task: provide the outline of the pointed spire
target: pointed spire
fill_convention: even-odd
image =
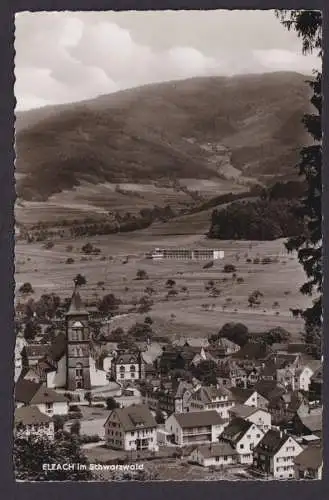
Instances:
[[[72,296],[69,308],[67,314],[68,315],[87,315],[89,314],[85,307],[84,307],[79,291],[80,286],[76,285],[75,285]]]

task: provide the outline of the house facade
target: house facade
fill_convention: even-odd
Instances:
[[[239,463],[248,465],[253,463],[253,451],[264,435],[263,431],[256,426],[258,425],[238,417],[232,419],[230,423],[225,428],[221,436],[221,441],[224,441],[230,444],[237,451],[239,458]]]
[[[54,424],[51,418],[43,413],[36,407],[31,407],[28,406],[19,408],[15,409],[14,424],[14,433],[16,438],[24,438],[26,439],[32,436],[35,438],[46,438],[50,440],[54,440]]]
[[[261,409],[245,405],[235,405],[230,409],[229,413],[231,418],[239,417],[244,419],[249,422],[251,422],[257,425],[257,427],[265,433],[271,428],[271,415],[268,411]]]
[[[228,443],[224,442],[218,443],[212,443],[209,445],[199,445],[193,449],[189,456],[189,462],[197,464],[204,467],[222,467],[236,464],[238,461],[238,454],[236,450]]]
[[[254,459],[253,464],[254,468],[264,475],[273,477],[276,479],[295,479],[295,458],[301,453],[303,449],[299,443],[293,439],[293,437],[280,431],[270,429],[256,447],[254,451]]]
[[[49,389],[44,383],[37,383],[29,380],[21,379],[17,383],[15,389],[15,404],[17,408],[24,407],[24,406],[37,407],[40,412],[49,416],[58,415],[68,415],[69,405],[67,398],[62,394],[58,393],[52,389]]]
[[[105,439],[108,446],[112,448],[130,451],[138,451],[143,450],[158,451],[157,438],[157,424],[152,414],[147,406],[143,405],[133,405],[123,408],[115,409],[111,411],[104,425],[105,429]]]
[[[111,367],[112,378],[117,382],[134,381],[144,378],[145,372],[145,364],[142,357],[141,352],[137,351],[138,352],[126,352],[120,353],[112,360]]]
[[[224,420],[228,420],[229,416],[229,411],[233,404],[230,398],[230,394],[227,390],[214,386],[202,386],[191,394],[188,403],[188,411],[203,411],[216,410],[219,414]]]
[[[295,459],[295,476],[297,480],[303,479],[308,480],[321,480],[323,471],[323,450],[322,446],[309,446],[300,453]]]
[[[223,431],[225,423],[216,410],[210,410],[210,411],[179,413],[172,414],[165,422],[165,429],[171,436],[172,442],[179,446],[190,445],[201,443],[207,443],[216,442]]]

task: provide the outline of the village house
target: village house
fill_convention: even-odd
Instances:
[[[172,437],[172,442],[180,446],[191,445],[201,443],[206,443],[217,442],[219,437],[223,431],[225,422],[215,410],[208,411],[183,413],[174,413],[165,421],[165,429]]]
[[[237,452],[239,456],[239,462],[242,464],[252,464],[253,460],[253,450],[264,436],[264,432],[254,423],[238,417],[232,419],[230,423],[225,427],[220,439],[222,441],[228,442]]]
[[[238,363],[230,358],[226,358],[225,360],[221,360],[218,365],[218,375],[217,379],[219,383],[227,388],[236,387],[240,387],[247,388],[247,379],[248,375],[246,370],[238,365]]]
[[[216,357],[215,357],[207,350],[206,350],[202,347],[199,352],[195,354],[191,362],[192,365],[196,367],[202,362],[205,361],[210,361],[216,363],[217,361]]]
[[[232,408],[233,404],[231,400],[229,391],[219,386],[202,386],[193,392],[190,397],[188,401],[188,410],[192,412],[193,411],[201,411],[216,410],[219,414],[224,420],[228,420],[229,416],[229,409]]]
[[[135,405],[143,403],[141,393],[137,388],[133,387],[127,387],[122,390],[120,395],[114,396],[114,398],[116,402],[119,406],[121,408],[129,406],[135,404]]]
[[[314,372],[313,371],[310,367],[306,365],[305,367],[300,368],[295,371],[294,384],[294,390],[299,390],[307,392],[309,391],[310,384],[311,382],[311,378]]]
[[[40,360],[44,358],[47,354],[50,345],[42,344],[29,344],[24,346],[21,353],[22,358],[22,362],[23,368],[31,367],[37,365]]]
[[[322,446],[313,445],[306,448],[295,458],[295,478],[298,480],[303,479],[310,480],[310,479],[317,480],[322,480],[323,462],[323,450]]]
[[[301,445],[290,435],[278,430],[270,429],[255,448],[253,466],[261,475],[270,476],[274,477],[276,479],[291,479],[295,478],[295,471],[294,469],[295,457],[300,454],[303,449]]]
[[[139,380],[144,378],[145,363],[143,362],[141,351],[135,352],[128,352],[118,353],[117,357],[113,358],[111,367],[112,377],[116,382],[134,381]]]
[[[238,366],[248,369],[252,369],[256,367],[266,363],[269,357],[272,353],[270,347],[266,344],[259,342],[251,342],[251,341],[246,344],[239,350],[235,353],[230,358],[237,362]]]
[[[269,401],[267,399],[254,389],[249,388],[245,389],[245,388],[232,387],[230,390],[231,396],[232,401],[236,404],[241,404],[254,407],[260,408],[266,410],[268,406]]]
[[[179,413],[188,411],[189,407],[189,401],[193,392],[193,391],[197,390],[200,384],[195,378],[192,382],[188,382],[184,380],[179,380],[173,379],[166,383],[164,382],[156,393],[158,398],[158,406],[160,410],[165,412],[169,415],[173,413]]]
[[[157,424],[149,408],[145,405],[132,405],[125,408],[115,409],[111,411],[104,425],[105,429],[105,439],[108,446],[112,448],[130,451],[134,450],[138,451],[143,450],[158,451],[157,438]]]
[[[37,406],[25,406],[20,408],[16,408],[14,418],[14,427],[15,425],[14,433],[16,438],[24,438],[26,439],[32,436],[36,438],[47,438],[50,440],[54,440],[54,424],[51,418],[39,410]]]
[[[17,408],[23,407],[24,406],[37,407],[39,411],[49,416],[58,415],[68,415],[69,406],[67,398],[62,394],[60,394],[53,390],[48,388],[44,383],[37,383],[29,380],[21,379],[16,383],[15,390],[15,404]]]
[[[265,433],[271,428],[271,414],[267,411],[263,409],[253,407],[246,405],[237,404],[229,410],[229,414],[231,419],[238,417],[253,423],[260,429]]]
[[[220,467],[237,464],[238,458],[238,454],[234,447],[230,443],[226,442],[221,442],[217,443],[212,443],[208,445],[199,445],[193,449],[189,456],[189,462],[197,464],[204,467]]]

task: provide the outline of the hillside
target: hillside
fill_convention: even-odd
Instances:
[[[197,78],[181,81],[149,85],[99,97],[93,100],[65,106],[49,107],[17,114],[16,130],[17,174],[17,191],[20,199],[41,202],[64,192],[69,203],[73,187],[84,189],[99,185],[127,183],[136,184],[163,184],[162,188],[171,189],[190,184],[201,185],[203,180],[212,181],[217,192],[224,183],[223,192],[238,190],[255,181],[266,182],[279,178],[295,178],[294,166],[298,159],[298,149],[308,140],[300,119],[309,106],[309,89],[305,76],[294,73],[273,73],[262,75],[248,75],[229,78],[223,77]],[[105,207],[103,199],[95,204]],[[145,206],[149,202],[144,194]],[[113,188],[104,190],[111,194]]]

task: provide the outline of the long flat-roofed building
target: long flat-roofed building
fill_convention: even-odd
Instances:
[[[224,251],[216,249],[209,249],[203,248],[195,249],[173,248],[156,248],[150,255],[153,260],[175,259],[176,260],[216,260],[224,258]]]

